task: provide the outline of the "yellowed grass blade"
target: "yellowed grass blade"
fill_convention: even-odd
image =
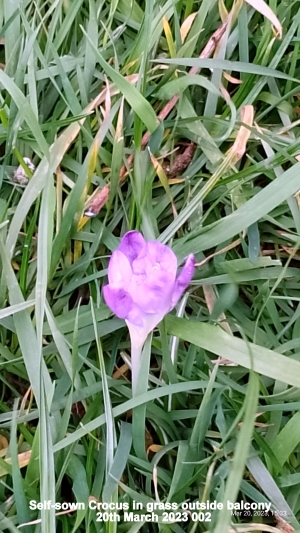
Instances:
[[[222,21],[223,22],[228,16],[228,11],[225,5],[224,0],[219,0],[218,5],[220,17]]]

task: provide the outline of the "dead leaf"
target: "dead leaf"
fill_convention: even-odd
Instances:
[[[223,72],[223,75],[226,80],[233,84],[242,84],[243,82],[242,80],[235,78],[227,73],[228,72]]]
[[[28,465],[30,460],[31,454],[31,450],[24,452],[18,454],[18,460],[19,468],[22,468]],[[0,477],[7,475],[7,472],[5,468],[0,467]],[[9,465],[13,464],[11,458],[8,458],[4,461]],[[4,450],[1,450],[1,455],[6,455],[7,449],[5,450],[6,454],[3,454]]]
[[[289,524],[281,517],[275,515],[276,520],[277,524],[279,527],[281,532],[284,533],[294,533],[295,529]]]
[[[213,258],[218,255],[223,254],[223,253],[232,249],[238,246],[241,242],[241,240],[239,239],[237,239],[227,246],[216,252],[208,256],[200,262],[195,264],[196,267],[200,267]]]
[[[224,358],[219,359],[212,360],[210,361],[214,364],[219,364],[219,366],[239,366],[238,364],[234,363],[228,359]]]
[[[117,370],[113,373],[113,379],[119,379],[120,377],[124,377],[124,376],[127,372],[129,369],[128,365],[124,363],[119,369],[117,366]]]
[[[278,19],[274,13],[271,9],[265,2],[264,0],[246,0],[247,3],[257,11],[260,13],[269,20],[277,32],[275,37],[281,39],[282,37],[282,26]]]
[[[157,444],[151,444],[147,449],[147,454],[148,456],[149,452],[157,453],[158,452],[162,449],[162,446]]]
[[[84,211],[84,215],[88,217],[94,217],[98,214],[109,198],[109,193],[110,185],[106,184],[105,186],[89,199],[88,203]],[[199,57],[202,58],[207,58],[212,55],[218,43],[224,34],[227,28],[229,21],[229,17],[220,25],[210,38]],[[176,94],[171,99],[163,108],[158,115],[159,120],[164,121],[174,108],[180,98],[180,94]],[[127,159],[126,165],[121,168],[119,179],[120,185],[124,182],[128,172],[128,169],[132,164],[134,160],[134,152],[132,152]],[[145,148],[150,138],[150,132],[148,131],[143,135],[141,144],[143,148]],[[197,74],[200,69],[196,65],[190,69],[189,74]],[[134,77],[130,80],[133,84]],[[139,75],[133,75],[137,77],[135,81],[136,81]]]
[[[203,291],[207,306],[208,309],[210,313],[212,313],[216,300],[216,296],[214,288],[210,285],[204,285],[203,287]],[[221,313],[218,322],[221,327],[231,335],[232,335],[232,332],[230,327],[226,319],[225,313]]]
[[[189,165],[192,159],[196,149],[196,145],[194,143],[190,143],[186,148],[183,153],[176,156],[174,160],[173,164],[168,172],[168,176],[173,178],[183,173]]]
[[[235,164],[242,158],[246,151],[246,146],[251,133],[250,130],[245,126],[253,126],[254,112],[254,107],[251,105],[247,105],[241,108],[241,122],[246,124],[241,126],[238,132],[233,146],[229,149],[228,154],[230,154],[232,158],[232,163]]]
[[[7,438],[5,436],[1,435],[0,436],[0,450],[7,449],[9,444]]]
[[[28,179],[32,174],[35,170],[35,166],[32,162],[30,158],[24,156],[23,160],[25,167],[29,167],[25,170],[21,163],[13,174],[12,179],[13,182],[16,183],[20,185],[25,185],[28,183]]]
[[[199,12],[193,12],[195,13],[191,13],[184,21],[181,26],[180,30],[181,40],[183,44],[189,32],[195,18],[198,13]]]

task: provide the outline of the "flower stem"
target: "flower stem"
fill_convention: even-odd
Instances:
[[[134,342],[132,342],[131,345],[131,365],[132,387],[132,397],[136,396],[138,387],[139,376],[141,365],[141,359],[143,344]]]
[[[132,417],[133,439],[133,446],[137,455],[140,459],[147,460],[145,437],[146,419],[146,404],[144,403],[138,404],[138,396],[146,393],[148,389],[148,379],[151,354],[151,347],[152,335],[149,335],[143,348],[144,341],[141,338],[137,339],[131,334],[131,339],[132,347],[131,351],[132,373],[132,397],[137,399],[137,405],[133,409]]]

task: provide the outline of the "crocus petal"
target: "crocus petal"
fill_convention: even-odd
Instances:
[[[125,234],[120,243],[118,250],[122,252],[128,259],[131,265],[138,256],[146,245],[146,243],[142,235],[137,231],[130,231]]]
[[[172,302],[170,310],[174,307],[189,284],[193,276],[194,272],[195,259],[193,254],[190,254],[187,259],[185,264],[181,272],[177,278],[175,282],[174,288],[172,296]]]
[[[118,318],[125,319],[133,309],[134,305],[133,301],[131,297],[124,289],[120,288],[113,288],[109,285],[103,286],[103,294],[105,301],[108,306]]]
[[[132,270],[130,264],[126,256],[122,252],[117,249],[117,250],[113,252],[108,266],[108,278],[110,286],[115,289],[120,288],[126,289],[131,280]]]
[[[170,248],[156,241],[151,241],[146,243],[146,245],[142,251],[132,264],[133,275],[130,287],[136,292],[136,286],[138,286],[145,283],[144,292],[152,289],[157,290],[162,287],[166,295],[168,295],[175,281],[177,269],[177,258]],[[128,290],[131,294],[131,289]]]
[[[148,271],[148,270],[152,268],[152,263],[144,252],[144,251],[132,262],[132,266],[133,274],[146,276]]]
[[[133,305],[126,318],[126,322],[127,324],[132,323],[134,326],[138,326],[141,330],[144,326],[143,315],[140,309],[135,305]]]
[[[143,343],[149,333],[175,305],[191,280],[194,272],[194,255],[189,256],[180,274],[176,280],[177,260],[175,255],[169,247],[156,241],[146,242],[141,234],[136,231],[129,231],[123,238],[118,248],[112,255],[108,268],[108,274],[109,284],[103,288],[104,299],[116,316],[126,320],[130,333],[133,342]]]
[[[174,287],[174,283],[168,272],[158,272],[156,276],[147,276],[145,280],[141,282],[142,276],[133,275],[129,287],[128,285],[128,290],[134,302],[140,309],[142,313],[149,313],[151,314],[159,312],[165,308],[167,313],[169,308]]]
[[[131,287],[138,286],[145,283],[149,287],[153,287],[155,288],[164,287],[166,293],[170,290],[167,288],[173,286],[175,280],[177,267],[177,259],[176,261],[176,265],[172,272],[166,269],[163,269],[158,262],[154,263],[146,256],[144,257],[139,257],[133,261],[132,266],[132,272],[133,270]]]
[[[154,269],[158,269],[169,272],[173,276],[173,280],[175,280],[177,269],[177,260],[176,256],[172,250],[167,246],[163,244],[156,241],[149,241],[147,244],[147,256],[152,263]]]

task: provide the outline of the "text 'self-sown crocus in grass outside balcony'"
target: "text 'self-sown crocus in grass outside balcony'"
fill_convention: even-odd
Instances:
[[[194,271],[194,255],[189,255],[179,275],[177,276],[178,265],[176,256],[169,247],[156,241],[146,241],[139,231],[129,231],[123,237],[118,248],[112,254],[108,267],[108,284],[103,289],[104,298],[107,304],[117,317],[124,319],[129,329],[131,339],[132,379],[133,392],[138,376],[142,347],[148,335],[168,312],[172,310],[192,279]]]

